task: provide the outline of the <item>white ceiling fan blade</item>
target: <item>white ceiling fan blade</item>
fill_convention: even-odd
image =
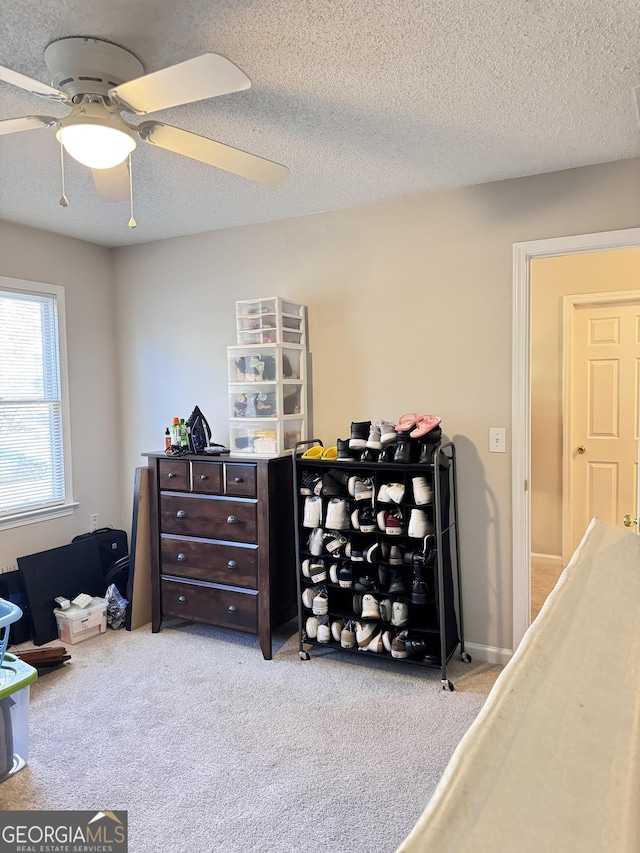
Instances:
[[[27,116],[23,117],[9,119],[0,120],[0,135],[45,127],[50,127],[58,123],[58,119],[47,116]]]
[[[99,198],[104,202],[109,203],[116,203],[130,200],[130,188],[129,173],[127,162],[123,161],[121,164],[109,169],[92,169],[94,181]]]
[[[172,151],[269,186],[275,186],[281,183],[290,172],[287,167],[190,132],[157,122],[150,121],[139,125],[138,131],[143,140],[159,147]]]
[[[234,92],[250,88],[251,82],[241,69],[225,58],[216,54],[205,54],[200,56],[124,83],[115,87],[109,91],[109,96],[114,98],[126,108],[139,115]]]
[[[22,74],[6,67],[0,65],[0,80],[2,80],[32,93],[52,100],[66,102],[68,98],[67,94],[53,87]]]

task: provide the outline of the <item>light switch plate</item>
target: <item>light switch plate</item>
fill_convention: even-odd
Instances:
[[[506,428],[489,428],[489,452],[506,453]]]

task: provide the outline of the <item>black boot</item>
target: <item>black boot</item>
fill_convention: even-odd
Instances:
[[[393,461],[398,463],[407,464],[411,462],[411,457],[412,443],[408,432],[398,432],[398,440],[397,445],[393,459]]]

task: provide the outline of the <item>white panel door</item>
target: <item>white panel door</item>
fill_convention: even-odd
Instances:
[[[627,302],[596,305],[575,305],[573,319],[570,450],[571,502],[568,515],[570,520],[571,552],[578,546],[591,519],[597,516],[622,527],[624,515],[638,516],[638,451],[640,356],[640,304]],[[637,533],[637,525],[628,530]]]

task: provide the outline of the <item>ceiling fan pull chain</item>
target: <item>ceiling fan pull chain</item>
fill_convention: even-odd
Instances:
[[[130,152],[128,156],[129,178],[130,204],[131,217],[127,225],[131,228],[135,228],[137,224],[134,218],[133,199],[132,167],[131,153]]]
[[[64,147],[61,142],[60,145],[61,169],[62,194],[59,200],[59,205],[65,208],[69,206],[69,202],[65,194],[65,183],[64,160]]]

